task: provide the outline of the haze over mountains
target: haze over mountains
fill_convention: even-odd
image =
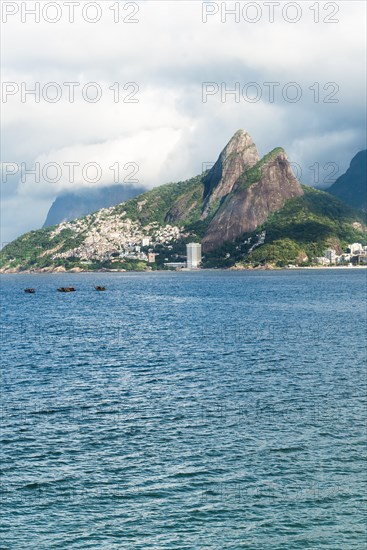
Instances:
[[[137,187],[127,184],[120,184],[96,189],[94,188],[83,188],[78,191],[63,194],[56,198],[49,210],[43,228],[59,224],[65,221],[71,221],[78,218],[92,213],[102,208],[107,208],[123,202],[132,198],[146,191],[142,186]]]
[[[185,181],[163,185],[109,208],[105,208],[76,220],[62,223],[57,226],[27,233],[3,248],[2,271],[32,269],[147,269],[146,261],[135,261],[133,252],[148,240],[150,249],[158,255],[155,266],[162,267],[165,261],[173,261],[185,253],[185,243],[192,241],[201,241],[205,255],[204,265],[217,267],[232,265],[236,262],[271,261],[278,265],[286,262],[307,263],[330,247],[341,250],[350,242],[366,242],[365,215],[360,211],[356,210],[329,194],[300,184],[293,172],[285,150],[278,147],[260,159],[255,144],[247,132],[239,129],[222,151],[212,169],[205,173]]]

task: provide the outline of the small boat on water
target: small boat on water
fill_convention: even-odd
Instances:
[[[96,286],[95,289],[97,291],[105,291],[106,289],[106,287],[102,286]]]
[[[61,287],[57,289],[57,291],[62,292],[74,292],[76,289],[73,287]]]
[[[35,293],[35,289],[33,288],[28,288],[24,289],[24,292],[27,293],[31,294]]]

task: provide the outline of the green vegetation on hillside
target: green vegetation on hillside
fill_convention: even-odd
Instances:
[[[184,181],[166,184],[118,205],[112,209],[112,215],[117,215],[125,213],[125,217],[137,222],[144,226],[156,222],[162,226],[167,224],[192,226],[194,234],[195,224],[199,223],[201,213],[203,190],[202,175]],[[64,229],[55,235],[51,236],[56,227],[49,227],[25,234],[6,246],[1,252],[0,268],[5,266],[10,268],[23,270],[35,268],[43,268],[63,266],[67,269],[77,268],[88,269],[114,268],[129,269],[142,269],[143,263],[137,264],[132,261],[125,260],[123,265],[118,265],[116,261],[110,266],[108,261],[100,262],[84,263],[78,258],[56,259],[52,258],[55,253],[61,253],[76,248],[82,244],[86,235],[86,231],[82,231],[77,234],[71,229]],[[83,218],[87,230],[93,228],[97,217],[101,220],[110,218],[111,212],[98,212]]]
[[[323,253],[323,248],[332,239],[337,239],[343,247],[349,242],[353,242],[367,238],[362,228],[353,227],[352,222],[366,223],[365,216],[326,193],[303,185],[304,195],[288,201],[283,208],[269,217],[264,227],[267,233],[267,243],[283,238],[288,238],[300,243],[305,246],[310,254]]]
[[[282,266],[294,261],[298,258],[302,258],[305,253],[301,245],[293,240],[286,238],[274,241],[270,244],[266,244],[255,249],[251,255],[251,261],[254,263],[270,263]]]
[[[11,268],[17,268],[28,269],[34,267],[41,268],[60,265],[64,265],[64,261],[58,261],[52,260],[52,255],[56,253],[65,252],[70,249],[79,246],[83,241],[83,234],[77,236],[69,229],[64,229],[57,234],[51,239],[51,234],[55,227],[49,227],[47,228],[29,232],[8,244],[2,249],[1,254],[0,267],[10,263],[11,261]]]
[[[190,222],[195,220],[200,216],[201,202],[203,194],[203,190],[202,175],[200,175],[185,181],[163,185],[115,207],[114,211],[118,213],[126,212],[126,216],[135,221],[139,221],[143,226],[153,222],[158,222],[161,226],[169,222],[166,218],[170,211],[174,206],[176,202],[182,201],[182,222]],[[197,201],[197,208],[190,210],[185,214],[187,207]]]
[[[271,263],[282,266],[292,262],[301,263],[308,263],[313,257],[323,255],[326,249],[331,246],[336,249],[346,249],[347,243],[356,242],[367,243],[366,218],[363,213],[354,210],[328,194],[303,185],[304,195],[287,201],[283,208],[269,217],[265,224],[257,228],[254,232],[243,235],[232,243],[226,243],[205,255],[204,266],[209,267],[224,265],[228,267],[239,262],[258,264]],[[266,232],[265,243],[250,251],[251,246],[256,243],[257,237],[262,231]]]

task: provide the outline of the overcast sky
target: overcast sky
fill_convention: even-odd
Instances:
[[[40,7],[51,4],[35,23],[35,16],[22,11],[20,2],[2,2],[2,164],[2,244],[25,232],[42,226],[48,209],[55,197],[65,191],[83,187],[108,185],[116,181],[138,179],[140,185],[150,187],[196,175],[217,158],[220,151],[237,129],[244,128],[251,134],[261,155],[278,146],[284,147],[302,182],[325,187],[347,168],[352,157],[366,146],[365,118],[366,82],[365,36],[366,2],[276,2],[270,7],[261,2],[240,2],[237,17],[224,11],[235,6],[235,2],[161,1],[92,3],[79,0],[74,6],[74,22],[69,22],[71,7],[64,2],[40,2]],[[35,87],[38,81],[41,92],[38,103],[32,95],[22,96],[21,92]],[[40,181],[20,168],[22,162],[30,170],[40,166]],[[71,104],[68,83],[75,82],[75,99]],[[77,163],[73,180],[70,163]],[[102,99],[91,103],[99,90]],[[36,2],[23,2],[30,10]],[[225,92],[237,88],[237,95]],[[60,101],[51,102],[61,92]],[[58,163],[60,172],[50,163]],[[58,85],[46,87],[50,81]]]

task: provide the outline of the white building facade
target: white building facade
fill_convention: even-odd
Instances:
[[[198,268],[201,262],[202,257],[201,252],[201,244],[197,243],[189,243],[186,245],[187,255],[187,268],[192,269]]]

